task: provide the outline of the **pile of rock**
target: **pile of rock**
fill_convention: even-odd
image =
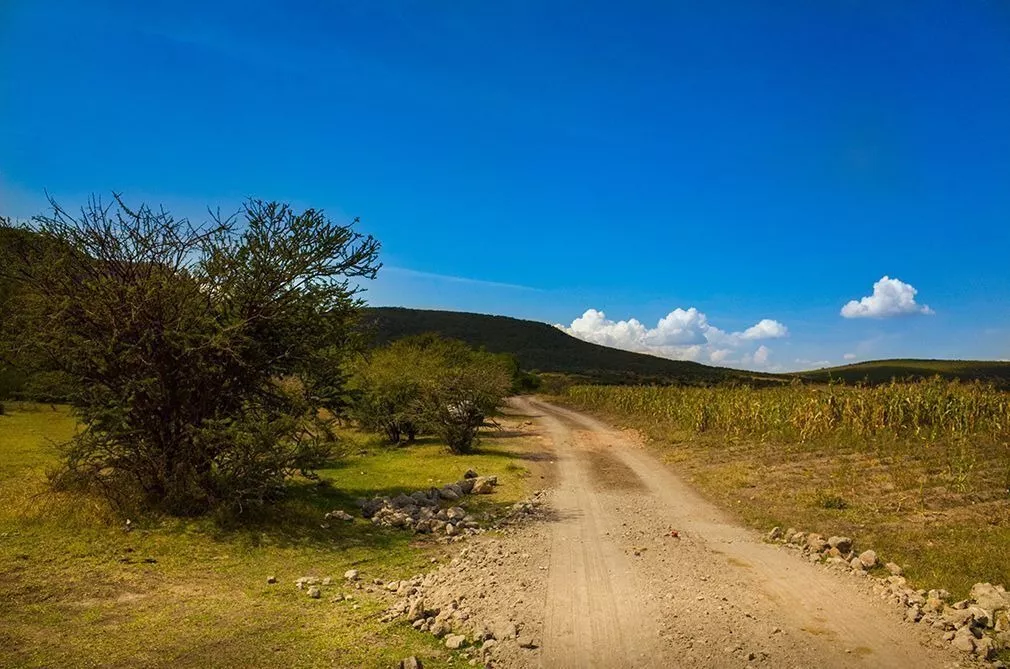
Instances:
[[[851,538],[843,536],[831,536],[826,538],[819,534],[799,532],[791,527],[784,532],[778,527],[774,527],[767,536],[769,541],[783,543],[790,547],[799,549],[813,561],[824,561],[830,564],[844,565],[853,570],[864,571],[878,567],[878,559],[875,551],[867,550],[857,554],[854,549],[854,543]],[[900,568],[890,563],[885,567],[889,569],[896,568],[900,574]]]
[[[881,593],[906,606],[906,621],[928,625],[943,633],[943,639],[948,642],[956,649],[968,653],[973,653],[981,659],[993,660],[1001,649],[1010,649],[1010,595],[1003,587],[985,583],[977,583],[971,588],[969,599],[948,603],[949,593],[942,590],[915,590],[908,587],[903,576],[893,575],[888,577]]]
[[[452,503],[470,494],[490,494],[498,483],[496,476],[481,476],[469,469],[460,480],[442,487],[416,491],[409,494],[400,494],[393,498],[381,497],[358,500],[362,515],[378,525],[408,529],[418,533],[443,534],[450,537],[479,533],[482,529],[477,519],[458,506],[442,508],[445,503]]]
[[[458,651],[473,664],[491,666],[504,660],[535,652],[540,643],[528,631],[537,627],[536,623],[528,625],[530,612],[525,604],[526,579],[521,577],[511,578],[511,572],[526,573],[533,567],[530,555],[507,547],[501,542],[493,540],[466,547],[448,564],[426,575],[387,584],[387,590],[396,594],[396,599],[379,620],[385,622],[404,620],[420,631],[427,632],[441,639],[447,648]],[[500,604],[502,598],[511,603],[504,606]]]
[[[294,585],[299,590],[305,591],[308,596],[313,599],[319,599],[322,597],[323,589],[329,587],[334,584],[334,579],[330,577],[303,576],[294,581]],[[359,580],[359,571],[354,568],[345,572],[344,577],[346,584],[358,589],[362,589]],[[352,601],[353,597],[340,592],[334,597],[330,601]],[[276,577],[271,576],[267,578],[267,584],[273,584],[277,582]],[[353,608],[357,608],[356,604]]]
[[[999,650],[1010,649],[1010,594],[1000,585],[977,583],[972,587],[969,599],[950,603],[950,594],[945,590],[910,589],[899,565],[890,562],[884,564],[875,587],[882,596],[891,599],[905,607],[905,618],[907,622],[928,625],[943,634],[943,639],[958,650],[975,655],[984,660],[994,660]],[[835,536],[825,539],[821,534],[798,532],[791,528],[784,532],[776,526],[767,536],[768,540],[801,550],[812,561],[838,566],[862,574],[880,564],[876,554],[872,549],[856,554],[851,538]],[[997,660],[993,666],[1003,667],[1002,663]]]

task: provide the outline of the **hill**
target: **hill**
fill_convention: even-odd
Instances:
[[[411,309],[395,307],[374,307],[366,310],[365,321],[375,345],[381,345],[402,337],[432,332],[464,341],[475,347],[483,347],[490,352],[514,354],[523,370],[560,373],[580,377],[588,382],[615,384],[637,383],[642,384],[710,384],[737,380],[751,383],[778,379],[774,376],[709,366],[689,361],[678,361],[606,347],[577,339],[548,324],[508,317],[459,312]]]
[[[793,375],[804,380],[816,382],[841,381],[847,383],[864,383],[876,384],[889,382],[893,379],[903,380],[928,378],[939,375],[944,378],[966,381],[978,380],[991,383],[1001,388],[1010,389],[1010,362],[994,361],[931,360],[913,359],[890,359],[888,360],[870,361],[800,373]]]

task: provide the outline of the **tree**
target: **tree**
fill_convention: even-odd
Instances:
[[[515,364],[509,356],[474,351],[461,342],[430,334],[400,339],[385,347],[377,349],[355,364],[350,383],[354,397],[352,413],[362,427],[384,433],[392,443],[398,443],[404,434],[410,442],[419,431],[436,433],[454,452],[466,452],[471,449],[480,428],[490,424],[486,419],[498,406],[511,389]]]
[[[44,243],[14,243],[7,251],[17,259],[0,269],[15,286],[0,332],[0,357],[39,361],[72,379],[72,405],[85,427],[64,449],[66,467],[59,481],[92,484],[118,501],[133,498],[173,513],[195,513],[223,504],[241,507],[277,497],[287,476],[300,471],[309,474],[327,458],[333,437],[324,409],[339,410],[342,377],[331,373],[342,366],[354,343],[356,314],[362,304],[350,279],[375,277],[379,242],[355,231],[354,226],[334,223],[318,210],[295,211],[283,204],[250,199],[238,215],[199,226],[145,206],[132,210],[117,195],[109,205],[93,199],[75,217],[51,200],[52,212],[24,225]]]
[[[488,419],[500,406],[512,388],[511,363],[507,356],[496,355],[481,351],[468,351],[466,355],[455,357],[424,384],[418,405],[420,420],[441,438],[454,453],[466,453],[471,451],[479,433],[480,428],[494,426]]]
[[[405,437],[411,443],[419,433],[426,430],[419,408],[422,390],[433,379],[457,357],[469,355],[470,351],[461,341],[443,339],[432,333],[397,340],[387,346],[374,349],[353,364],[349,386],[352,399],[351,414],[362,428],[384,434],[389,442],[395,444]]]

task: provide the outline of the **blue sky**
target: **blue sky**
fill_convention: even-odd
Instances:
[[[0,5],[0,213],[23,217],[43,209],[45,190],[67,205],[112,189],[199,218],[207,205],[232,210],[247,195],[324,208],[335,217],[361,216],[363,229],[382,240],[385,269],[367,293],[372,303],[479,311],[560,323],[584,338],[659,354],[748,367],[788,369],[882,357],[1010,358],[1010,4],[993,0],[954,2],[718,3],[504,2],[55,2],[7,0]],[[878,297],[842,316],[845,304],[872,295],[878,281]]]

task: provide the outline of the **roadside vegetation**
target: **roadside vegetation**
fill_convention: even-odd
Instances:
[[[507,433],[489,432],[475,452],[460,457],[434,439],[422,438],[409,448],[388,446],[381,437],[343,428],[338,431],[341,452],[317,469],[318,480],[294,476],[285,498],[238,522],[222,522],[217,517],[180,518],[154,512],[133,518],[128,532],[125,519],[100,498],[51,489],[45,473],[60,466],[58,444],[82,429],[68,408],[8,401],[6,414],[0,417],[0,624],[0,666],[215,667],[391,667],[404,657],[417,654],[427,667],[463,666],[438,639],[401,624],[382,624],[376,620],[386,605],[380,600],[343,582],[344,571],[358,568],[366,586],[374,578],[397,579],[430,569],[429,559],[450,559],[443,546],[401,530],[377,527],[361,518],[356,498],[412,492],[420,485],[438,486],[460,477],[468,468],[500,476],[494,495],[475,496],[466,503],[470,511],[495,511],[526,497],[532,482],[522,456],[532,445]],[[302,576],[333,577],[336,583],[321,600],[311,599],[293,583]],[[325,513],[340,509],[357,517],[354,522],[324,521]],[[353,596],[351,601],[330,602],[336,591]],[[279,583],[267,584],[267,576],[275,576]]]
[[[682,388],[578,386],[567,389],[561,400],[642,431],[671,463],[704,491],[752,525],[767,530],[774,525],[857,537],[859,543],[906,567],[907,576],[922,587],[943,587],[965,596],[973,583],[983,581],[1010,585],[1010,503],[1010,394],[981,383],[960,383],[935,379],[916,383],[895,383],[870,387],[793,385],[779,388]]]

